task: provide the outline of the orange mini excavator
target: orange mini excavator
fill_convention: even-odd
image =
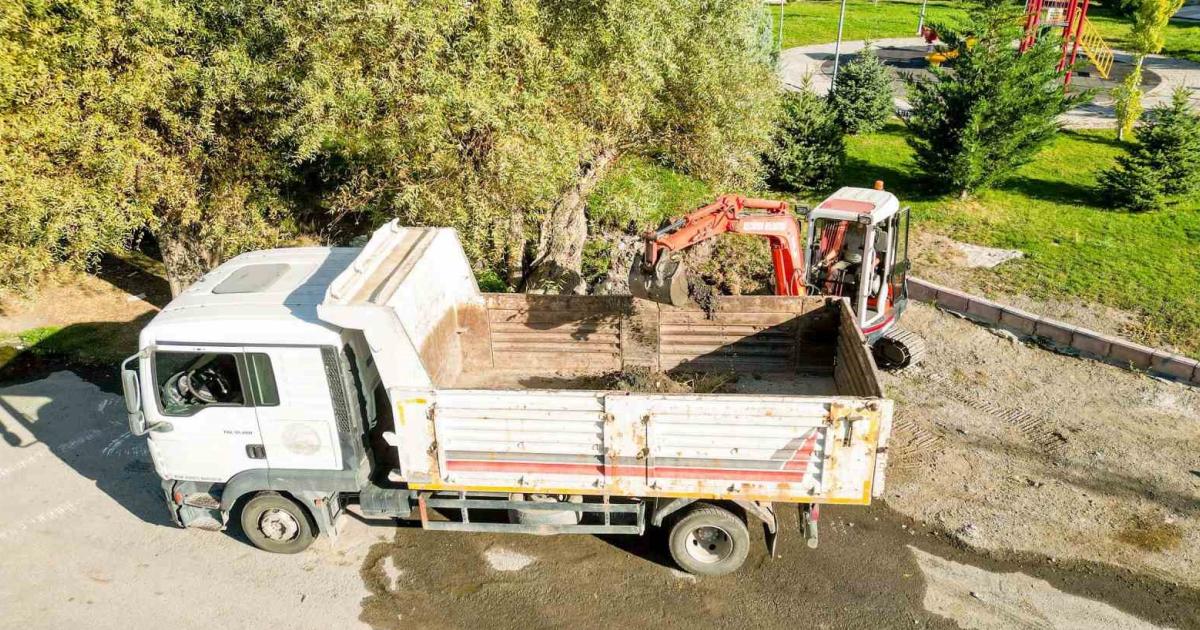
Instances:
[[[924,353],[924,343],[918,336],[895,326],[907,304],[909,208],[901,208],[895,196],[883,190],[881,181],[873,189],[844,187],[810,211],[802,211],[808,226],[802,241],[799,220],[792,214],[786,202],[725,195],[658,230],[644,235],[645,245],[630,271],[630,291],[637,297],[682,306],[689,300],[689,281],[683,261],[683,251],[696,244],[726,233],[754,234],[769,240],[774,268],[774,288],[777,296],[828,295],[847,298],[861,329],[872,344],[878,365],[886,369],[898,369],[917,362]]]

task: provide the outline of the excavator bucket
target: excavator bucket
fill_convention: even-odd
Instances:
[[[657,264],[649,268],[644,263],[644,255],[640,252],[635,258],[630,270],[629,285],[632,296],[675,306],[685,306],[689,300],[689,286],[685,265],[673,255],[667,254],[660,256]]]

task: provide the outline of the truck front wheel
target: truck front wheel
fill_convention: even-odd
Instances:
[[[299,553],[308,547],[314,540],[314,529],[306,512],[300,505],[288,498],[274,493],[263,493],[254,497],[243,506],[240,522],[244,533],[254,546],[269,552],[287,554]]]
[[[749,533],[744,521],[728,510],[709,504],[697,504],[674,522],[669,535],[669,546],[672,557],[681,568],[692,574],[714,576],[723,575],[734,572],[744,563],[749,551]]]

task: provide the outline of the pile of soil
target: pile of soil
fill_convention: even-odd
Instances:
[[[1063,356],[995,334],[988,329],[920,304],[913,304],[901,325],[924,336],[930,353],[921,365],[885,377],[889,396],[897,400],[897,421],[891,444],[886,503],[906,515],[940,529],[970,547],[995,554],[1022,552],[1045,556],[1048,562],[1097,562],[1116,565],[1195,588],[1200,583],[1200,471],[1194,445],[1200,443],[1200,390],[1096,362]]]
[[[634,368],[628,370],[616,371],[593,377],[585,377],[589,382],[581,384],[581,388],[642,393],[728,393],[733,391],[737,379],[736,375],[717,373],[672,373]]]

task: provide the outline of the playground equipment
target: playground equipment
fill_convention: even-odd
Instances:
[[[1020,51],[1025,52],[1044,34],[1053,32],[1057,27],[1062,29],[1062,51],[1057,69],[1066,71],[1065,84],[1069,86],[1073,68],[1077,60],[1078,53],[1082,51],[1102,78],[1109,79],[1114,59],[1113,51],[1100,35],[1098,31],[1087,18],[1089,0],[1027,0],[1025,19],[1025,32],[1020,44]]]
[[[956,59],[960,53],[959,48],[948,48],[942,47],[925,55],[926,61],[933,66],[939,66],[948,61]],[[930,30],[929,34],[925,36],[927,41],[931,46],[937,39],[937,32]],[[972,49],[978,40],[974,37],[968,37],[965,42],[967,49]]]

